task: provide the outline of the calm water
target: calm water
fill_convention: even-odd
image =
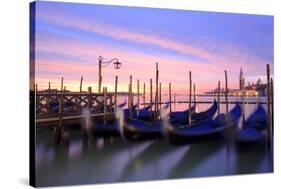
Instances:
[[[79,131],[69,131],[70,139],[69,145],[65,146],[55,146],[52,141],[52,131],[48,129],[37,130],[36,159],[36,177],[37,185],[41,186],[100,183],[149,180],[176,178],[183,178],[240,174],[273,172],[271,157],[267,146],[262,146],[241,151],[236,149],[235,145],[232,145],[222,140],[190,145],[176,146],[170,145],[165,139],[133,143],[125,142],[118,138],[91,138],[86,140],[81,138]],[[245,104],[245,111],[246,118],[256,108],[256,104]],[[173,110],[179,110],[186,109],[187,104],[177,104],[173,106]],[[208,108],[211,104],[199,104],[196,111],[203,111]],[[266,98],[252,98],[248,97],[247,101],[261,101],[265,102]],[[213,98],[207,97],[202,97],[197,100],[208,100],[212,101]],[[225,105],[221,104],[221,111],[225,111]],[[230,101],[240,100],[240,98],[230,98]],[[230,104],[230,111],[234,104]]]

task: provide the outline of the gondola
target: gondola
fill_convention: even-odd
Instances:
[[[147,108],[139,110],[139,112],[137,118],[138,120],[149,121],[151,122],[151,120],[152,122],[155,114],[155,112],[148,109],[151,109],[150,106]],[[160,115],[160,112],[161,108],[164,108],[165,109],[169,107],[169,104],[165,104],[163,107],[161,107],[157,114]]]
[[[132,141],[136,141],[150,139],[162,138],[162,131],[161,126],[162,122],[160,121],[153,122],[149,122],[141,120],[132,120],[130,121],[124,121],[124,123],[119,125],[122,129],[122,136],[123,136],[128,140]]]
[[[237,127],[241,113],[241,108],[238,102],[235,106],[229,113],[228,120],[225,114],[221,114],[217,116],[214,120],[212,120],[207,123],[202,124],[191,127],[174,127],[169,124],[167,124],[163,125],[163,131],[170,143],[175,144],[185,144],[197,142],[202,142],[208,140],[220,138],[224,136],[227,132],[231,131]]]
[[[151,122],[140,120],[127,120],[123,122],[123,131],[124,137],[130,140],[142,140],[147,139],[162,138],[163,136],[162,128],[163,120],[155,121],[156,122]],[[210,119],[212,119],[214,112],[213,111],[217,109],[217,104],[215,101],[214,103],[206,112],[198,113],[200,119],[197,121],[203,121],[202,117],[203,118]],[[166,110],[168,106],[164,106],[162,110]],[[194,123],[196,123],[196,120],[194,120]],[[173,127],[178,127],[174,125],[173,125]],[[210,118],[207,117],[209,114]]]
[[[178,111],[169,113],[169,119],[172,124],[176,124],[180,122],[181,121],[186,120],[189,114],[189,109],[182,111]],[[193,113],[195,109],[195,106],[193,106],[190,111]]]
[[[113,109],[115,108],[109,105],[107,107],[107,112],[112,112],[112,114],[115,110]],[[117,105],[117,108],[123,108],[127,103],[125,100],[124,102]],[[104,105],[102,104],[101,106],[97,106],[100,111],[104,112]],[[95,112],[97,108],[93,108],[93,109]],[[135,108],[136,108],[136,104],[135,106],[132,107]]]
[[[202,112],[196,113],[198,112],[194,112],[194,107],[192,107],[191,112],[192,112],[191,119],[191,124],[193,125],[197,125],[202,124],[208,122],[213,119],[214,116],[218,108],[218,105],[215,99],[212,105],[208,110]],[[187,109],[187,111],[179,113],[178,111],[175,115],[171,114],[170,117],[170,123],[175,126],[179,126],[186,125],[188,124],[188,120],[189,112]]]
[[[241,130],[237,133],[236,138],[237,144],[241,146],[245,146],[253,144],[261,143],[265,141],[266,137],[265,128],[266,130],[267,122],[267,114],[265,110],[260,103],[257,108],[249,117],[243,124],[243,126]]]
[[[111,122],[109,122],[105,125],[104,126],[103,122],[98,122],[96,121],[92,126],[92,134],[95,136],[101,136],[105,137],[118,136],[120,135],[120,129],[119,124],[121,124],[117,121],[115,120]],[[117,111],[119,110],[123,112],[122,118],[119,118],[123,121],[128,120],[130,117],[129,109],[126,109],[128,108],[122,110],[120,106],[117,107],[119,108]],[[132,110],[133,116],[134,118],[136,115],[136,106],[133,106]],[[139,110],[142,111],[145,109],[149,109],[149,107],[145,107],[145,108]]]

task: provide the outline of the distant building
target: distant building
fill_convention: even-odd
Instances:
[[[240,68],[239,81],[239,89],[242,90],[244,81],[243,78],[244,80],[243,71],[242,73],[242,68]]]
[[[266,96],[267,94],[267,85],[262,83],[261,79],[259,78],[256,83],[253,82],[252,84],[248,83],[248,86],[245,86],[244,85],[245,82],[244,79],[242,68],[240,69],[239,80],[239,89],[228,89],[228,95],[231,96],[242,96],[243,94],[243,86],[244,86],[245,94],[247,96]],[[207,95],[217,95],[218,93],[218,88],[217,88],[213,90],[205,93]],[[224,88],[221,89],[221,94],[219,95],[223,95],[225,92]]]

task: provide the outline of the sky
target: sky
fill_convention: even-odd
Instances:
[[[158,61],[159,69],[159,80],[162,84],[162,89],[164,93],[168,91],[168,83],[172,82],[172,90],[176,93],[187,93],[189,89],[188,73],[192,70],[192,82],[196,85],[197,93],[202,93],[216,88],[219,79],[224,86],[224,70],[228,71],[229,88],[238,88],[240,67],[242,67],[246,82],[256,82],[259,77],[265,82],[266,64],[270,64],[273,76],[273,16],[253,15],[181,10],[131,7],[56,2],[36,1],[35,34],[35,81],[40,89],[46,89],[51,81],[51,88],[60,88],[60,78],[64,77],[64,84],[68,90],[78,91],[81,75],[84,79],[83,90],[87,90],[88,85],[93,87],[93,91],[97,92],[98,78],[98,57],[102,56],[106,61],[116,57],[122,64],[120,69],[116,71],[112,63],[102,69],[102,84],[110,91],[114,90],[115,75],[119,77],[118,86],[118,91],[128,91],[129,75],[133,75],[133,90],[136,90],[137,79],[139,79],[141,88],[145,82],[148,90],[150,77],[155,84],[155,65]]]

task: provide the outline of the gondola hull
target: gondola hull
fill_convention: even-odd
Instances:
[[[191,113],[192,111],[191,118],[191,125],[193,126],[201,124],[206,123],[212,120],[214,116],[217,111],[218,107],[216,100],[215,100],[212,105],[209,109],[203,112],[198,112],[200,113],[194,112],[194,107],[191,108]],[[183,112],[175,112],[171,114],[170,115],[170,123],[175,126],[185,125],[189,124],[188,121],[189,111],[187,110]]]
[[[230,133],[234,132],[236,128],[232,126],[229,126],[218,129],[208,128],[202,128],[206,126],[201,125],[197,127],[200,129],[201,127],[202,131],[200,133],[200,131],[197,133],[189,132],[185,133],[181,133],[180,130],[176,131],[170,131],[168,135],[169,142],[176,145],[185,144],[198,143],[207,141],[212,140],[224,139],[227,134]],[[206,127],[209,127],[207,124]],[[203,130],[206,129],[205,131]]]
[[[108,124],[105,125],[101,124],[95,124],[92,129],[92,132],[93,136],[101,137],[105,137],[120,136],[119,127],[117,123],[115,122]]]
[[[245,148],[262,145],[267,141],[268,137],[266,132],[267,124],[267,114],[261,104],[259,104],[258,107],[249,117],[243,124],[243,126],[241,130],[237,132],[236,137],[236,142],[239,148]]]
[[[125,138],[131,141],[136,141],[152,139],[158,139],[163,137],[162,132],[161,122],[160,121],[156,122],[147,122],[140,120],[135,120],[127,122],[126,122],[123,129],[124,135]]]
[[[168,125],[164,128],[164,132],[166,137],[169,141],[170,143],[175,144],[187,144],[207,141],[210,140],[225,138],[229,137],[229,134],[235,133],[241,114],[241,109],[240,105],[237,104],[229,114],[229,118],[227,119],[226,120],[226,115],[222,114],[218,115],[215,119],[207,123],[206,123],[191,127],[179,128]]]

